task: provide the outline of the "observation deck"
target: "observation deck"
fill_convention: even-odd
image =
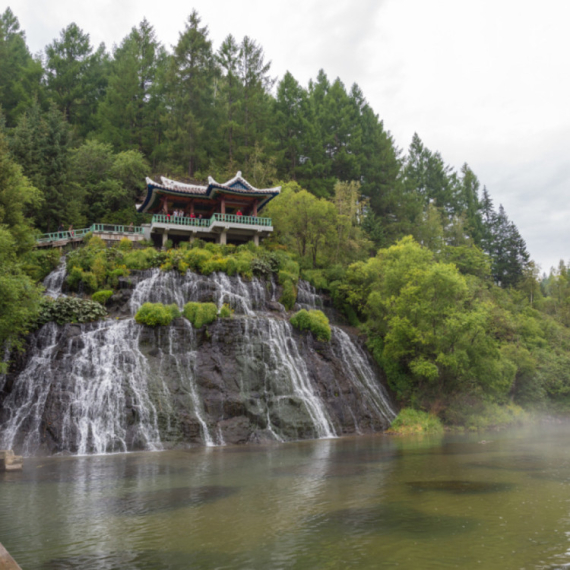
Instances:
[[[160,234],[163,247],[168,239],[177,238],[192,241],[197,238],[201,239],[212,240],[220,244],[231,242],[246,242],[251,240],[258,246],[260,239],[269,236],[273,230],[271,218],[252,216],[240,216],[233,214],[214,213],[210,218],[196,218],[159,214],[153,215],[151,224],[143,227],[145,238],[150,240],[153,235]]]

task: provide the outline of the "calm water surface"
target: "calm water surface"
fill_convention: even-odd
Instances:
[[[438,568],[531,569],[570,568],[570,427],[559,427],[506,433],[424,439],[379,436],[285,444],[266,447],[240,447],[82,457],[28,459],[23,473],[0,474],[0,540],[25,570],[236,569]]]

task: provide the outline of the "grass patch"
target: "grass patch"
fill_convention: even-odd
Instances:
[[[426,412],[409,408],[403,408],[392,423],[390,428],[387,433],[404,435],[409,434],[433,434],[442,433],[444,428],[442,422],[435,416]]]
[[[161,303],[144,303],[134,316],[137,323],[152,327],[169,325],[173,319],[180,316],[180,311],[176,305],[172,305],[166,306]]]

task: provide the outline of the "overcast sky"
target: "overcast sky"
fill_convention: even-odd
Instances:
[[[197,0],[193,2],[168,0],[11,0],[8,4],[19,19],[33,53],[42,50],[72,21],[90,34],[93,44],[105,43],[109,49],[145,17],[153,24],[161,41],[169,48],[175,43],[192,8],[196,8],[209,28],[216,49],[229,32],[239,39],[248,34],[263,46],[274,76],[281,78],[288,69],[304,86],[322,67],[331,80],[338,77],[348,86],[357,82],[399,147],[406,150],[415,131],[430,150],[439,150],[445,161],[457,169],[466,161],[489,190],[497,208],[501,202],[525,239],[531,255],[546,271],[560,259],[570,260],[570,31],[570,0],[270,0]]]

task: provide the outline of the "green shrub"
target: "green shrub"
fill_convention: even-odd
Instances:
[[[144,303],[137,312],[135,316],[135,319],[137,323],[153,327],[160,326],[166,326],[170,324],[173,319],[173,313],[171,307],[165,306],[161,303]]]
[[[291,310],[295,304],[297,297],[297,291],[292,281],[289,280],[285,282],[283,287],[283,291],[279,301],[287,310]]]
[[[443,426],[440,420],[434,415],[423,411],[410,408],[403,408],[392,423],[388,433],[401,434],[418,434],[422,433],[429,434],[434,434],[443,432]]]
[[[61,297],[54,299],[47,297],[41,300],[37,324],[39,326],[52,321],[58,324],[75,323],[85,323],[101,319],[107,317],[107,312],[101,304],[97,302],[76,297]]]
[[[300,331],[308,330],[314,335],[317,340],[325,342],[331,340],[331,330],[328,318],[320,310],[312,310],[308,311],[303,309],[293,315],[290,320],[291,324]]]
[[[103,305],[105,305],[107,301],[113,294],[113,290],[102,290],[97,292],[92,295],[92,300]]]
[[[129,251],[133,249],[133,242],[127,238],[125,237],[120,240],[117,246],[119,250],[124,251],[124,252]]]
[[[219,312],[219,317],[222,318],[231,318],[234,312],[229,305],[230,304],[224,303]]]
[[[317,289],[324,290],[328,289],[328,283],[326,278],[323,274],[323,270],[303,270],[303,279],[307,280],[311,285]]]
[[[181,313],[178,306],[174,303],[167,306],[167,307],[171,314],[173,319],[181,317]]]
[[[130,272],[125,266],[121,266],[109,272],[107,276],[107,281],[108,285],[114,288],[118,287],[119,281],[119,277],[129,276]]]
[[[189,320],[194,327],[198,329],[205,325],[209,324],[216,320],[218,311],[217,306],[213,303],[204,303],[190,302],[185,305],[183,313],[185,317]]]
[[[59,264],[61,256],[59,251],[56,247],[52,249],[34,249],[27,253],[22,259],[22,268],[27,275],[37,282],[44,280]]]
[[[79,291],[80,285],[83,284],[85,292],[91,293],[98,289],[98,283],[97,278],[93,272],[85,271],[79,267],[72,267],[72,268],[67,277],[67,282],[71,290]]]
[[[502,404],[471,398],[465,398],[465,401],[453,401],[445,411],[445,420],[449,425],[462,427],[470,431],[477,431],[489,429],[500,429],[511,425],[520,424],[528,422],[532,419],[530,414],[514,403]]]

